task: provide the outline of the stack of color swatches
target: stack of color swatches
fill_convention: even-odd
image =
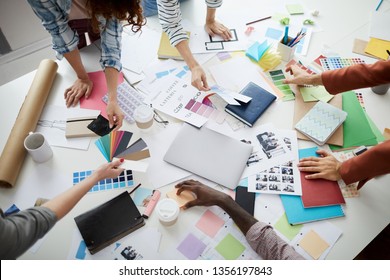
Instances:
[[[222,124],[225,118],[225,114],[224,113],[219,111],[215,108],[214,107],[209,97],[215,94],[216,93],[211,93],[203,98],[202,102],[197,101],[195,98],[189,100],[189,101],[184,108],[193,112],[206,118],[214,120],[218,123]]]
[[[293,92],[288,84],[284,84],[283,82],[286,78],[282,70],[278,69],[280,70],[269,71],[270,76],[272,80],[275,85],[283,94],[284,95],[283,98],[284,101],[290,100],[294,100],[295,98],[295,96]]]
[[[350,66],[358,64],[363,64],[366,62],[365,61],[359,58],[345,58],[335,57],[331,57],[329,58],[321,58],[320,61],[321,65],[324,70],[330,70],[339,69]]]
[[[150,157],[149,149],[147,149],[147,145],[141,137],[133,143],[129,146],[128,146],[133,134],[128,131],[112,131],[112,132],[102,137],[95,141],[96,145],[103,155],[107,161],[111,162],[114,157],[123,158],[129,160],[139,160]]]
[[[89,190],[89,192],[95,192],[107,190],[116,189],[133,186],[134,184],[132,172],[131,170],[125,170],[116,178],[112,178],[104,179],[100,181]],[[88,171],[84,171],[76,172],[73,173],[73,185],[75,185],[83,180],[87,177],[92,174],[93,171],[89,170]]]

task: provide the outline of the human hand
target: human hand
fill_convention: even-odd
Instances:
[[[85,98],[88,98],[90,96],[93,86],[93,84],[91,80],[87,79],[77,79],[73,85],[65,90],[64,94],[64,98],[66,102],[66,106],[68,107],[72,106],[76,106],[81,97],[85,95]]]
[[[202,67],[198,65],[192,68],[191,69],[192,75],[192,79],[191,84],[196,88],[201,91],[206,91],[210,90],[210,89],[207,82],[206,75]]]
[[[208,34],[213,37],[217,35],[221,36],[225,41],[231,40],[232,39],[232,35],[229,29],[221,23],[215,20],[208,20],[205,25],[205,29]]]
[[[284,81],[285,84],[289,84],[306,85],[311,85],[312,83],[311,81],[312,75],[308,73],[299,67],[295,65],[294,65],[287,67],[285,71],[291,73],[289,74],[293,75],[293,78],[289,78],[285,80]]]
[[[306,179],[318,179],[320,178],[329,180],[334,181],[341,179],[341,176],[339,172],[342,163],[337,160],[333,155],[324,150],[319,150],[315,152],[320,155],[320,158],[314,157],[302,158],[298,164],[298,170],[306,172],[310,172],[313,173],[305,176]]]
[[[122,126],[124,115],[117,102],[111,101],[109,101],[107,105],[106,110],[110,128],[111,128],[116,125],[115,130],[116,130],[120,128]]]
[[[194,206],[205,206],[220,205],[229,197],[225,194],[209,187],[196,180],[186,180],[176,185],[175,187],[178,188],[177,195],[180,195],[182,191],[186,190],[192,192],[196,195],[196,199],[188,202],[182,206],[183,209],[187,209]]]
[[[95,170],[91,176],[95,176],[97,182],[103,179],[110,178],[115,178],[119,176],[124,170],[123,168],[120,168],[121,163],[122,164],[124,160],[120,158],[120,160],[113,161],[102,165]]]

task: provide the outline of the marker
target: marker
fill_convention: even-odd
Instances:
[[[375,11],[379,11],[378,10],[381,5],[383,1],[384,0],[380,0],[375,10]]]
[[[288,34],[289,26],[287,26],[289,25],[285,26],[285,34],[284,35],[283,44],[287,45],[288,38]]]
[[[161,194],[160,191],[156,190],[154,190],[153,194],[147,206],[143,215],[144,218],[148,219],[151,214],[153,211],[157,203],[160,198]]]

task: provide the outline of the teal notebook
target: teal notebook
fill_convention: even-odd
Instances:
[[[304,208],[302,201],[301,196],[280,195],[285,211],[287,218],[288,222],[293,225],[327,219],[340,217],[345,216],[344,212],[341,206],[339,205],[326,206],[318,207]]]

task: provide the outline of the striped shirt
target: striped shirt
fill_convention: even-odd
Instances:
[[[157,0],[158,12],[159,19],[162,26],[163,31],[166,32],[170,40],[171,46],[176,46],[180,42],[189,39],[181,24],[182,18],[180,7],[179,0]],[[206,4],[209,8],[219,8],[222,4],[222,0],[205,0]]]

